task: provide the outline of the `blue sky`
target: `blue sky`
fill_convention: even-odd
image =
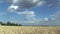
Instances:
[[[52,21],[56,20],[56,22],[60,20],[59,19],[60,16],[58,16],[60,13],[59,14],[60,10],[60,0],[0,0],[0,21],[4,22],[11,21],[9,22],[21,23],[26,24],[24,23],[29,22],[29,25],[31,21],[32,23],[37,24],[35,22],[40,22],[38,23],[39,25],[41,21],[42,22],[47,21],[49,22],[49,19]],[[54,19],[54,17],[55,17],[55,18]],[[58,22],[58,24],[59,24],[59,23]]]

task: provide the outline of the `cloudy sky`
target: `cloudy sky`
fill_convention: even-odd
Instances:
[[[24,24],[28,23],[29,24],[48,24],[53,25],[51,24],[56,25],[54,24],[58,25],[59,24],[60,25],[59,23],[60,19],[60,0],[0,0],[0,21],[5,22],[10,21],[11,22]],[[57,22],[58,22],[58,23],[57,24]]]

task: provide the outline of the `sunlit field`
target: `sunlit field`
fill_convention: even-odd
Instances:
[[[54,26],[48,26],[50,27],[46,26],[0,26],[0,34],[60,34],[60,27]]]

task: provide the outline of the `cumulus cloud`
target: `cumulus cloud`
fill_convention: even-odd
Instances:
[[[16,12],[19,14],[25,17],[26,20],[31,20],[29,19],[33,20],[35,17],[36,16],[34,11],[25,11],[23,12]]]
[[[33,3],[37,2],[39,0],[32,0]]]
[[[18,3],[18,0],[12,0],[12,2],[13,4]]]
[[[44,4],[46,2],[44,1],[40,1],[42,2],[38,2],[37,5],[38,6],[40,6]]]
[[[10,0],[9,2],[13,3],[11,5],[11,6],[8,7],[8,10],[11,12],[15,12],[16,11],[16,13],[21,15],[25,17],[26,19],[27,20],[31,20],[29,19],[35,20],[39,20],[34,17],[35,16],[36,16],[34,11],[29,11],[28,9],[32,8],[33,7],[39,7],[43,5],[44,4],[48,6],[48,7],[52,7],[60,5],[59,4],[58,0],[54,1],[56,0]],[[20,11],[22,12],[16,10],[20,10],[21,9],[27,9],[27,11]],[[50,18],[45,18],[45,21],[48,21],[49,19]]]
[[[45,5],[49,7],[54,7],[58,6],[56,7],[60,6],[60,0],[9,0],[10,3],[16,5],[20,6],[19,7],[24,9],[25,8],[30,8],[39,6],[40,8],[41,5]],[[8,3],[8,0],[7,1]]]
[[[35,18],[35,16],[36,16],[34,11],[29,11],[28,8],[37,7],[37,6],[41,6],[44,2],[40,0],[11,0],[9,1],[13,3],[8,7],[8,11],[13,12],[15,12],[20,15],[24,16],[25,20],[27,20],[28,22],[32,21],[30,22],[34,22],[38,20],[38,19]],[[28,10],[25,11],[16,11],[22,9],[23,8],[24,10],[24,8]]]
[[[46,0],[46,4],[44,5],[48,5],[47,6],[52,8],[53,7],[59,7],[60,5],[60,1],[58,0]]]
[[[37,0],[10,0],[11,3],[15,5],[17,5],[21,8],[29,8],[33,7],[40,6],[45,3],[43,2],[45,1]]]
[[[18,12],[16,13],[25,17],[24,22],[25,23],[39,23],[43,21],[44,20],[38,19],[37,19],[34,11],[29,11],[27,10],[23,12]]]
[[[23,8],[29,8],[33,7],[40,6],[43,4],[44,4],[44,2],[40,0],[32,0],[28,1],[26,0],[25,4],[24,2],[21,3]]]
[[[45,21],[48,21],[48,18],[45,18]]]
[[[34,11],[26,11],[22,12],[18,12],[18,14],[24,15],[35,16]]]
[[[42,4],[44,4],[44,1],[41,1],[41,0],[10,0],[8,1],[6,0],[7,2],[10,2],[12,4],[8,7],[8,11],[10,11],[10,12],[16,12],[16,11],[19,12],[19,14],[21,13],[19,11],[23,9],[27,9],[27,10],[33,7],[41,6]],[[21,11],[22,13],[26,13]],[[28,11],[30,15],[30,11]],[[27,13],[27,12],[26,12]],[[33,12],[32,12],[33,13]],[[33,15],[34,16],[34,15]]]
[[[13,12],[19,9],[17,8],[20,6],[16,6],[12,4],[13,5],[9,6],[8,11]]]
[[[22,9],[29,9],[33,7],[41,7],[39,6],[45,5],[49,7],[54,7],[58,6],[56,7],[60,6],[60,1],[58,0],[9,0],[9,3],[10,1],[12,7],[12,5],[16,6],[19,6],[19,10]],[[13,8],[12,12],[14,10]],[[7,0],[7,1],[8,1],[8,0]]]

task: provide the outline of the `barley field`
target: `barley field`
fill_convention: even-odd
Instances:
[[[48,26],[0,26],[0,34],[60,34],[60,27],[51,26],[47,27]]]

